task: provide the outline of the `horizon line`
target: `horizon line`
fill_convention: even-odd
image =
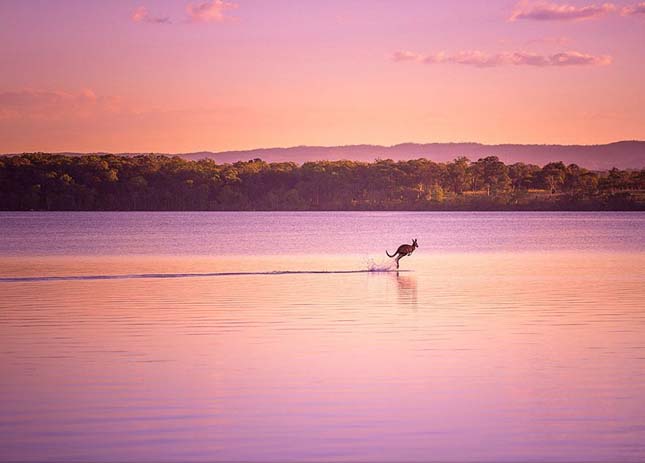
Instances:
[[[220,151],[213,151],[208,149],[204,149],[192,151],[180,152],[142,151],[123,151],[119,152],[109,151],[77,151],[73,150],[61,151],[49,151],[37,150],[17,152],[1,152],[0,156],[5,156],[42,153],[55,155],[76,154],[91,155],[95,154],[100,155],[125,155],[129,154],[146,155],[154,154],[161,155],[186,155],[200,153],[206,153],[219,154],[266,150],[271,150],[305,148],[337,148],[360,147],[393,148],[404,145],[469,145],[492,146],[548,146],[571,147],[589,147],[606,146],[621,143],[645,143],[645,139],[621,139],[604,143],[583,144],[563,143],[486,143],[474,141],[446,142],[417,142],[411,141],[398,143],[390,145],[384,145],[364,143],[333,145],[310,145],[304,144],[300,145],[260,147],[243,149],[232,149]]]

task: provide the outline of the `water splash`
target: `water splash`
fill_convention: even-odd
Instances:
[[[368,272],[387,272],[395,270],[395,264],[392,260],[383,258],[376,259],[371,257],[366,259],[366,267]]]

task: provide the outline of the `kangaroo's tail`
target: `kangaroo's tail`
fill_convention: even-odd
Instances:
[[[396,253],[392,255],[391,256],[387,250],[386,249],[386,254],[389,255],[387,256],[391,258],[396,256]]]

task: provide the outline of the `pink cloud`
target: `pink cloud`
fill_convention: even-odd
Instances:
[[[394,52],[391,56],[391,60],[396,62],[413,61],[417,61],[421,59],[421,55],[410,51],[403,50]]]
[[[425,64],[434,64],[438,63],[447,62],[451,59],[447,56],[445,52],[440,52],[438,53],[431,54],[424,56],[426,57],[422,57],[421,61]]]
[[[551,55],[549,58],[551,65],[558,66],[578,66],[583,65],[602,66],[611,64],[612,60],[611,56],[596,56],[572,51],[570,52],[564,52]]]
[[[517,4],[509,19],[511,21],[515,21],[519,19],[523,19],[543,21],[573,21],[597,18],[611,12],[616,11],[616,6],[612,3],[604,3],[600,5],[593,4],[579,7],[567,4],[559,4],[546,1],[523,1]]]
[[[133,22],[140,23],[165,24],[170,24],[171,22],[170,17],[164,17],[152,16],[148,10],[145,6],[138,6],[132,13],[131,18]]]
[[[395,52],[392,56],[393,61],[399,62],[408,61],[421,62],[427,64],[456,64],[472,66],[482,68],[503,66],[507,65],[543,67],[554,66],[601,66],[610,64],[612,60],[610,56],[596,56],[573,51],[563,52],[547,55],[521,51],[496,53],[491,54],[476,50],[467,50],[449,54],[443,52],[431,54],[425,56],[412,52]]]
[[[507,55],[508,64],[518,65],[541,66],[548,66],[552,64],[550,58],[550,57],[538,54],[525,52],[514,52]]]
[[[228,10],[236,9],[238,5],[235,3],[222,0],[210,0],[198,3],[191,3],[187,5],[186,10],[188,14],[190,22],[222,22],[230,18],[226,14]]]
[[[645,16],[645,2],[639,2],[639,3],[629,6],[624,7],[621,11],[622,16],[628,16],[641,15]]]
[[[447,56],[442,54],[434,55],[423,61],[430,64],[435,63],[445,62],[457,64],[468,65],[478,67],[493,67],[505,64],[506,57],[502,54],[494,54],[490,55],[477,50],[470,50],[466,51],[460,51],[452,55]]]
[[[71,93],[60,91],[54,91],[25,89],[21,90],[0,92],[0,120],[15,119],[45,119],[52,120],[70,117],[77,118],[86,118],[99,114],[120,112],[123,108],[119,97],[98,97],[92,89],[84,89],[77,93]]]

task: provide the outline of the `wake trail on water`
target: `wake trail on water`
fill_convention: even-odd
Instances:
[[[0,283],[21,282],[67,281],[111,280],[132,279],[163,279],[186,278],[209,277],[235,276],[272,275],[295,275],[318,274],[345,274],[378,273],[395,272],[397,271],[375,265],[374,267],[361,270],[290,270],[247,272],[222,272],[200,273],[157,273],[135,274],[105,275],[54,276],[37,276],[15,277],[0,277]],[[400,270],[401,273],[406,270]]]

